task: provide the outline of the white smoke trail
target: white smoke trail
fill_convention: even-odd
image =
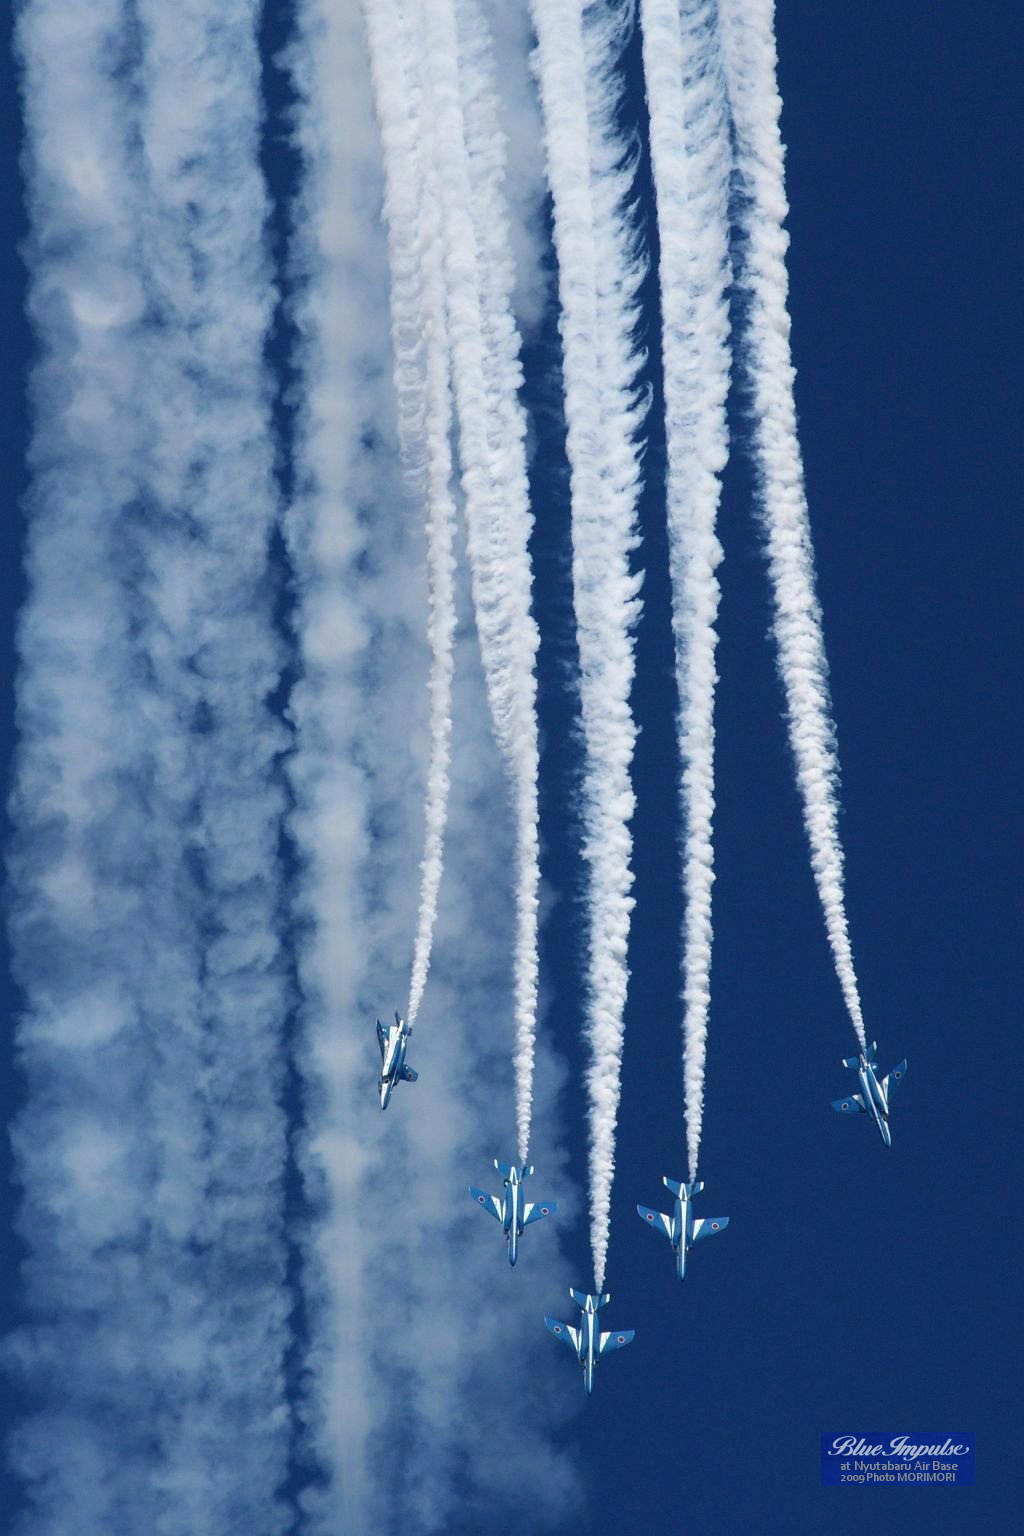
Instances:
[[[497,741],[512,782],[517,831],[515,983],[515,1052],[518,1144],[521,1163],[528,1155],[536,1025],[539,856],[537,789],[538,760],[535,669],[538,635],[530,610],[531,582],[528,542],[531,527],[525,459],[525,423],[517,392],[522,381],[517,330],[510,303],[514,279],[502,185],[504,149],[488,53],[490,41],[476,4],[461,0],[461,40],[453,0],[431,0],[418,8],[425,128],[439,196],[445,259],[446,299],[476,622]]]
[[[524,1530],[564,1518],[579,1490],[571,1469],[552,1445],[553,1386],[561,1374],[534,1325],[544,1306],[537,1287],[554,1285],[555,1222],[540,1224],[527,1262],[510,1271],[473,1203],[462,1194],[512,1077],[506,1047],[485,1021],[508,1004],[507,959],[514,919],[493,869],[510,854],[510,832],[465,593],[460,582],[453,787],[428,1008],[446,1024],[415,1038],[410,1057],[420,1081],[401,1087],[385,1116],[376,1101],[372,1003],[398,976],[417,897],[407,878],[419,838],[425,677],[423,529],[395,505],[400,482],[388,336],[388,262],[380,220],[380,145],[358,0],[304,0],[291,62],[301,99],[296,118],[305,167],[294,235],[302,279],[295,298],[303,386],[296,462],[301,493],[288,515],[288,541],[295,565],[302,675],[292,697],[297,750],[288,761],[297,803],[292,828],[302,861],[302,984],[308,1119],[299,1156],[317,1219],[307,1234],[304,1281],[309,1327],[306,1420],[323,1475],[301,1497],[309,1536],[424,1536],[462,1524],[485,1530],[497,1504]],[[398,1427],[403,1453],[386,1480],[380,1477],[380,1446]],[[537,1104],[550,1107],[556,1086],[543,1050],[538,1053]],[[493,1369],[508,1328],[524,1345]],[[525,52],[502,57],[503,69],[527,77]],[[549,1144],[539,1149],[553,1180],[563,1159]]]
[[[616,119],[620,88],[613,75],[630,9],[606,4],[591,7],[584,27],[580,0],[533,0],[532,11],[558,263],[572,511],[573,574],[581,673],[580,690],[585,743],[584,856],[589,866],[587,1031],[589,1042],[591,1232],[597,1290],[604,1286],[627,981],[627,952],[632,896],[630,820],[635,806],[630,771],[636,732],[629,701],[634,666],[631,630],[638,616],[640,576],[629,572],[629,554],[638,542],[635,519],[639,469],[636,435],[644,412],[636,393],[636,374],[642,360],[632,336],[637,318],[635,295],[645,267],[636,250],[632,209],[627,206],[633,171]]]
[[[719,0],[723,55],[734,131],[741,198],[738,214],[746,241],[738,275],[749,301],[742,351],[750,378],[758,454],[759,489],[776,613],[774,626],[787,702],[790,737],[803,804],[813,870],[840,985],[860,1046],[865,1047],[864,1024],[847,923],[837,801],[838,763],[830,703],[820,609],[814,589],[813,551],[796,422],[787,302],[784,166],[773,22],[774,0]]]
[[[665,414],[668,461],[667,512],[679,699],[679,736],[682,767],[684,926],[684,1075],[690,1183],[696,1178],[702,1124],[712,945],[715,649],[719,586],[715,572],[723,554],[715,532],[722,470],[729,452],[725,405],[729,382],[728,319],[728,201],[731,160],[727,112],[716,41],[714,0],[642,0],[643,51],[659,234]]]
[[[443,864],[449,790],[453,655],[455,623],[454,582],[455,507],[452,491],[450,370],[437,173],[424,144],[414,61],[410,54],[410,33],[394,0],[365,0],[364,7],[377,114],[383,148],[386,185],[384,208],[392,283],[391,312],[395,379],[403,453],[426,503],[428,594],[428,632],[432,661],[428,687],[430,699],[430,758],[425,805],[425,843],[407,1017],[410,1026],[418,1014],[429,969]]]
[[[263,259],[264,194],[258,171],[259,85],[254,2],[120,5],[107,0],[71,12],[58,0],[36,0],[21,9],[17,39],[24,70],[32,316],[42,351],[34,374],[27,604],[21,621],[12,936],[25,1010],[18,1033],[29,1098],[13,1134],[21,1183],[27,1325],[8,1350],[30,1373],[38,1408],[17,1427],[11,1451],[29,1498],[21,1533],[206,1536],[236,1527],[273,1536],[292,1522],[281,1499],[289,1449],[282,1372],[289,1303],[285,1282],[280,1036],[286,989],[276,956],[277,840],[282,806],[275,762],[286,743],[265,702],[279,675],[265,556],[275,510],[262,349],[273,302]]]

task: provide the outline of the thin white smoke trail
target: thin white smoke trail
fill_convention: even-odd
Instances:
[[[615,122],[620,90],[614,75],[629,9],[611,5],[594,6],[584,24],[580,0],[533,0],[532,13],[538,44],[535,58],[544,116],[548,176],[554,207],[554,234],[558,265],[572,511],[573,575],[581,674],[580,683],[585,749],[583,805],[585,858],[589,867],[587,1032],[589,1041],[591,1231],[596,1287],[602,1289],[606,1267],[627,980],[627,949],[632,899],[630,820],[635,806],[630,771],[636,732],[629,701],[634,666],[631,630],[638,616],[640,576],[629,571],[630,552],[635,546],[639,466],[636,436],[644,411],[637,398],[636,293],[645,266],[636,249],[633,211],[627,204],[632,178],[629,150]]]
[[[722,553],[716,533],[720,478],[729,451],[725,407],[729,381],[728,316],[728,203],[731,160],[727,111],[716,37],[714,0],[642,0],[643,51],[660,245],[660,276],[667,455],[667,513],[679,701],[679,738],[682,772],[684,927],[684,1079],[690,1183],[696,1176],[702,1126],[712,950],[715,650],[719,588],[716,572]]]
[[[490,42],[475,4],[461,3],[461,38],[453,0],[433,0],[418,7],[425,132],[435,170],[444,239],[446,300],[475,613],[496,739],[511,778],[516,822],[515,1056],[518,1146],[521,1163],[528,1156],[536,1025],[539,856],[537,793],[538,759],[535,668],[538,635],[530,610],[531,582],[528,543],[531,525],[525,460],[525,423],[517,393],[522,378],[518,335],[510,301],[515,276],[509,257],[508,219],[502,188],[504,148],[487,51]]]
[[[455,626],[454,577],[455,506],[452,491],[450,371],[437,174],[423,140],[422,114],[408,27],[395,0],[365,0],[364,9],[386,182],[384,208],[392,282],[391,312],[395,378],[403,453],[426,505],[428,593],[428,632],[432,661],[429,683],[431,744],[425,806],[425,842],[407,1016],[410,1026],[417,1018],[429,969],[443,864],[450,779],[453,650]]]
[[[820,610],[815,591],[813,551],[796,421],[787,298],[784,168],[772,0],[719,0],[721,36],[741,191],[738,215],[746,243],[737,274],[749,300],[746,329],[739,346],[750,378],[758,457],[759,491],[775,605],[774,626],[787,701],[788,721],[814,874],[837,973],[847,1009],[861,1047],[865,1045],[864,1024],[847,923],[837,797],[839,771]]]
[[[12,1453],[30,1500],[20,1531],[211,1536],[233,1525],[270,1536],[292,1523],[281,1501],[288,1447],[282,1365],[290,1301],[284,1285],[280,1028],[286,991],[277,956],[277,839],[283,803],[275,764],[286,743],[265,702],[279,676],[265,554],[275,511],[262,350],[273,303],[261,246],[266,203],[258,169],[259,75],[253,3],[120,6],[103,0],[71,14],[58,0],[22,7],[17,38],[24,71],[32,318],[41,346],[34,377],[26,607],[21,619],[12,940],[26,1010],[18,1028],[29,1097],[14,1134],[23,1196],[27,1325],[9,1350],[31,1373],[40,1407],[16,1429]]]

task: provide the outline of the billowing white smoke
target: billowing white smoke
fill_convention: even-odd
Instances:
[[[779,666],[787,697],[789,727],[816,882],[842,993],[860,1045],[866,1041],[845,909],[842,850],[837,825],[838,763],[830,704],[820,610],[814,588],[813,554],[795,414],[787,293],[784,175],[772,0],[719,0],[721,36],[741,190],[738,214],[746,242],[738,276],[749,300],[741,350],[750,381],[758,451],[759,490],[775,604],[775,633],[779,649]]]
[[[627,980],[627,949],[632,899],[630,820],[635,806],[630,771],[636,733],[629,702],[634,668],[632,630],[639,613],[640,576],[630,572],[630,552],[635,546],[639,466],[636,436],[644,412],[635,387],[642,356],[632,338],[637,319],[636,292],[645,268],[636,246],[633,209],[627,205],[632,179],[630,151],[615,122],[620,90],[615,74],[629,8],[600,3],[589,8],[585,26],[579,0],[533,0],[531,9],[538,42],[535,60],[544,116],[548,177],[553,201],[571,486],[574,596],[581,671],[580,687],[585,746],[583,799],[584,855],[589,868],[587,1029],[589,1044],[591,1232],[597,1290],[602,1290],[606,1265]]]
[[[281,1024],[287,1004],[276,935],[281,792],[275,764],[287,741],[265,705],[280,672],[267,579],[267,544],[275,511],[263,347],[273,302],[263,258],[264,193],[258,169],[259,91],[255,0],[139,1],[130,9],[108,0],[70,9],[60,0],[38,0],[20,9],[18,44],[24,69],[31,309],[42,356],[34,371],[26,604],[20,628],[12,941],[25,1007],[18,1029],[28,1099],[15,1127],[26,1322],[7,1354],[30,1374],[33,1409],[12,1437],[13,1469],[28,1483],[23,1535],[220,1536],[228,1529],[269,1536],[290,1527],[293,1513],[280,1501],[289,1446],[282,1370],[290,1299],[285,1283]]]
[[[729,448],[725,409],[729,380],[728,317],[728,199],[731,162],[727,113],[715,27],[715,0],[642,0],[643,51],[660,245],[660,276],[667,454],[667,511],[679,698],[679,736],[682,771],[684,926],[684,1066],[689,1182],[696,1178],[702,1124],[712,945],[715,648],[719,587],[715,572],[722,555],[716,531],[720,479]]]
[[[422,108],[412,36],[394,0],[367,0],[364,9],[385,174],[384,208],[391,275],[391,325],[400,441],[413,484],[425,501],[427,546],[430,726],[430,755],[425,802],[425,842],[407,1016],[410,1026],[417,1018],[429,968],[443,865],[449,789],[453,656],[455,624],[454,577],[455,504],[452,490],[450,357],[445,300],[440,188],[437,171],[423,134]]]
[[[304,1076],[308,1107],[300,1157],[314,1212],[305,1250],[304,1282],[309,1328],[306,1417],[322,1476],[301,1499],[308,1532],[419,1536],[469,1522],[484,1531],[499,1507],[522,1529],[563,1518],[580,1490],[552,1440],[553,1402],[577,1405],[538,1318],[555,1304],[557,1222],[539,1223],[514,1273],[505,1261],[500,1231],[464,1192],[470,1180],[485,1182],[490,1159],[512,1136],[511,1068],[506,1037],[493,1023],[509,1005],[508,955],[515,927],[507,892],[492,872],[510,857],[511,832],[463,584],[457,584],[459,608],[450,817],[431,977],[409,1058],[420,1080],[400,1087],[383,1116],[375,1094],[374,1010],[400,983],[418,895],[410,875],[418,852],[426,739],[423,529],[402,504],[388,335],[388,260],[379,223],[382,171],[359,5],[306,0],[292,64],[303,98],[296,118],[306,166],[295,237],[303,271],[298,301],[304,387],[297,470],[303,493],[289,513],[288,536],[296,571],[302,678],[292,697],[298,748],[289,761],[297,801],[292,827],[302,862]],[[550,1115],[537,1118],[546,1193],[564,1193],[563,1157],[541,1135]],[[537,1106],[550,1110],[557,1086],[549,1059],[538,1052]],[[380,1447],[398,1435],[402,1452],[382,1479]],[[502,71],[526,75],[525,54],[507,54]]]
[[[538,637],[530,609],[531,581],[528,542],[531,527],[525,457],[525,423],[517,392],[522,381],[518,333],[510,302],[514,283],[503,182],[505,149],[493,80],[490,38],[475,0],[460,0],[457,21],[455,0],[432,0],[416,6],[415,51],[421,62],[422,147],[429,161],[443,233],[445,292],[475,614],[495,735],[511,779],[516,822],[515,1050],[519,1157],[524,1163],[528,1155],[537,997],[537,943],[539,856],[537,796],[538,761],[535,666]]]

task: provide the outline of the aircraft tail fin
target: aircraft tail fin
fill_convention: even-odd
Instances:
[[[664,1175],[662,1181],[665,1187],[673,1194],[678,1197],[683,1193],[683,1185],[679,1182],[672,1179]]]
[[[859,1066],[859,1057],[841,1059],[845,1068],[854,1069]]]

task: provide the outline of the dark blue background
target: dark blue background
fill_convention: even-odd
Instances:
[[[592,1502],[563,1536],[586,1532],[851,1532],[869,1518],[877,1531],[976,1532],[1011,1521],[1016,1409],[1007,1360],[1017,1332],[1021,1245],[1014,1189],[1020,1058],[1020,672],[1019,357],[1019,15],[1016,5],[913,1],[868,6],[780,0],[778,26],[790,203],[792,309],[798,402],[841,753],[849,913],[868,1023],[885,1070],[906,1053],[911,1069],[894,1107],[894,1147],[887,1153],[866,1123],[843,1124],[827,1106],[848,1084],[838,1059],[853,1049],[811,880],[771,648],[769,588],[754,526],[741,400],[731,401],[737,444],[724,492],[713,1001],[702,1168],[705,1211],[732,1217],[727,1235],[699,1249],[681,1288],[666,1246],[641,1233],[634,1202],[659,1203],[661,1173],[685,1174],[679,1034],[677,800],[659,401],[652,410],[644,508],[645,613],[639,635],[635,930],[608,1284],[613,1325],[637,1327],[637,1342],[603,1370],[594,1398],[566,1434],[587,1472]],[[542,672],[544,875],[566,899],[579,890],[578,842],[566,806],[580,758],[571,736],[573,639],[567,599],[568,511],[556,392],[549,377],[531,389],[543,426],[535,549]],[[0,666],[10,680],[26,426],[22,389],[30,342],[23,316],[16,108],[8,72],[0,82],[4,400],[0,416],[6,500]],[[981,1447],[976,1489],[819,1489],[817,1442],[822,1429],[858,1433],[868,1424],[967,1426]],[[578,1056],[581,922],[569,898],[556,905],[543,950],[563,1051]],[[585,1174],[583,1104],[574,1094],[563,1105],[578,1178]],[[645,289],[651,381],[658,386],[656,292]],[[570,1283],[589,1285],[588,1233],[579,1225]],[[17,1316],[10,1260],[0,1276],[2,1323]],[[628,114],[642,115],[638,48],[632,49]],[[0,713],[0,747],[9,755],[13,729],[9,688]],[[16,1102],[8,1042],[2,1092],[5,1116]],[[5,1218],[12,1210],[7,1142],[0,1144]],[[555,366],[550,335],[534,345],[533,363]]]

